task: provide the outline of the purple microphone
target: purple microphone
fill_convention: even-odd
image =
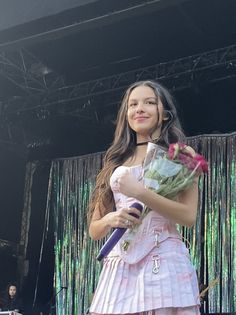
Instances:
[[[127,229],[128,228],[116,228],[114,231],[102,247],[97,257],[95,258],[99,261],[100,261],[110,253],[110,252],[120,239],[123,235]],[[139,203],[135,202],[129,207],[131,208],[135,208],[142,212],[143,208],[143,206]],[[131,213],[131,215],[138,218],[139,217],[135,214]]]

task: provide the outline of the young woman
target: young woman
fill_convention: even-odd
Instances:
[[[14,311],[20,313],[22,313],[22,302],[20,298],[18,296],[17,287],[15,284],[11,283],[7,286],[6,292],[6,296],[4,300],[2,310],[5,311]]]
[[[137,231],[127,251],[122,246],[125,235],[104,260],[103,268],[90,310],[91,315],[106,314],[133,314],[152,315],[175,314],[199,314],[199,294],[196,273],[190,261],[189,254],[176,228],[176,224],[191,227],[194,223],[196,218],[198,198],[198,186],[197,179],[191,187],[180,194],[177,201],[170,200],[155,193],[145,188],[140,179],[142,172],[142,165],[146,153],[147,143],[151,141],[166,147],[173,142],[183,141],[184,137],[181,129],[173,99],[167,90],[157,82],[149,81],[144,81],[136,83],[129,87],[124,96],[118,116],[114,140],[107,152],[104,159],[104,166],[98,177],[94,193],[90,205],[90,221],[89,232],[91,237],[96,240],[103,238],[115,227],[127,228],[138,225]],[[145,205],[152,210],[141,220],[131,215],[133,214],[140,215],[139,210],[129,207],[136,201]]]

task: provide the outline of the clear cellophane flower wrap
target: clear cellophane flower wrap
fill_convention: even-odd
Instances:
[[[148,144],[146,156],[143,165],[143,182],[145,187],[169,199],[175,200],[179,193],[192,185],[196,177],[203,173],[208,171],[208,166],[204,157],[197,153],[190,147],[181,143],[176,143],[170,144],[168,149],[165,149],[156,144],[150,142]],[[142,215],[145,216],[150,210],[146,208]]]

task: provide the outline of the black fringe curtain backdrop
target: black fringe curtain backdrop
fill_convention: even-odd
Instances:
[[[191,229],[182,229],[183,236],[190,244],[190,251],[193,263],[197,270],[200,283],[210,286],[207,299],[204,303],[204,312],[215,313],[223,312],[228,313],[235,312],[236,304],[236,285],[234,280],[236,276],[236,271],[234,267],[236,263],[235,253],[236,229],[236,133],[223,135],[206,135],[189,138],[188,143],[198,152],[204,155],[209,163],[209,173],[200,179],[199,186],[199,208],[197,220],[195,227]],[[97,283],[102,264],[97,262],[95,258],[101,246],[104,241],[93,241],[88,237],[87,217],[87,204],[95,182],[96,176],[102,165],[103,152],[89,155],[74,158],[57,160],[53,161],[51,167],[48,191],[48,199],[46,213],[53,217],[55,238],[55,272],[54,276],[55,292],[61,292],[57,295],[56,310],[58,315],[86,314]],[[61,287],[68,288],[60,291]]]

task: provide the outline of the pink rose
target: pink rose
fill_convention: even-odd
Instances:
[[[169,159],[173,160],[177,157],[180,147],[179,149],[179,144],[177,143],[173,143],[169,145],[168,154]]]
[[[208,165],[206,161],[202,155],[198,154],[197,153],[194,157],[194,161],[195,160],[199,163],[199,167],[201,170],[201,171],[205,173],[208,172]]]

